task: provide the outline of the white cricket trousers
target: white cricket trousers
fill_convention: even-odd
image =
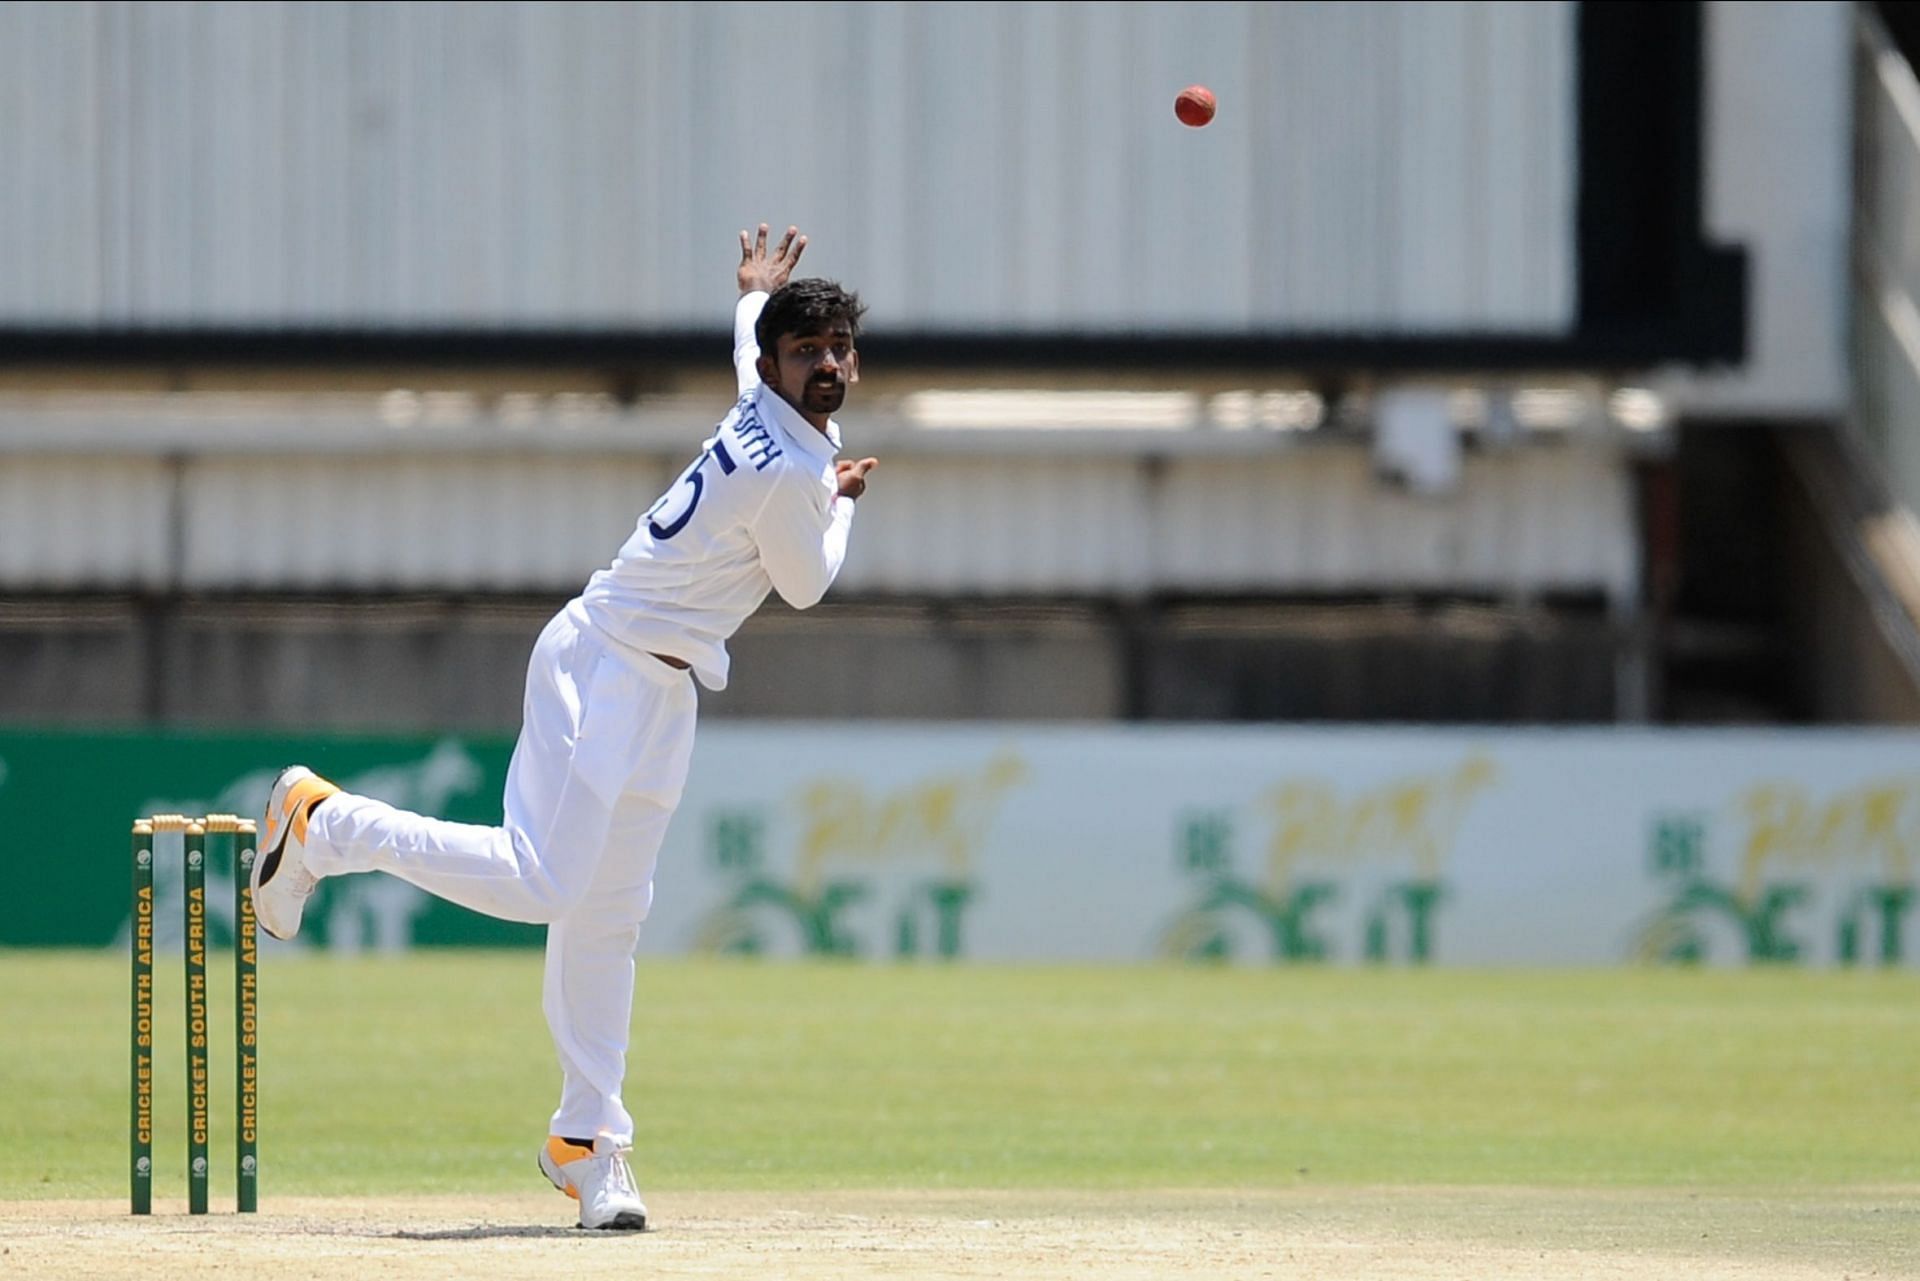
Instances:
[[[562,1094],[549,1133],[586,1139],[604,1133],[623,1146],[633,1142],[633,1121],[622,1100],[634,983],[633,955],[651,900],[657,854],[688,774],[697,703],[692,676],[644,653],[610,642],[592,628],[576,600],[548,623],[534,647],[527,675],[523,726],[510,762],[501,827],[455,823],[403,811],[374,799],[342,793],[318,807],[309,826],[305,860],[316,876],[384,871],[457,904],[501,919],[548,924],[543,1006],[562,1070]]]

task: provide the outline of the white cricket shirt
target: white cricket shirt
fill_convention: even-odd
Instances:
[[[734,360],[740,397],[696,459],[642,517],[610,566],[595,573],[578,599],[593,627],[620,645],[683,659],[709,689],[725,689],[730,666],[725,642],[775,589],[794,608],[806,609],[819,601],[839,570],[845,555],[855,503],[839,496],[834,463],[841,439],[838,424],[830,421],[824,435],[758,378],[754,325],[769,296],[758,292],[745,295],[736,306]]]

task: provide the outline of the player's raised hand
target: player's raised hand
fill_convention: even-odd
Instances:
[[[799,233],[797,227],[789,226],[771,256],[767,249],[769,226],[763,222],[751,240],[748,231],[742,230],[739,234],[742,255],[737,275],[741,295],[757,291],[772,292],[787,282],[807,243],[807,237]]]
[[[835,463],[839,496],[856,500],[864,494],[866,487],[866,476],[879,464],[876,458],[868,457],[858,461],[840,460]]]

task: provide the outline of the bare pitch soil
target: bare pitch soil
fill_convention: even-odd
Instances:
[[[1586,1281],[1792,1281],[1920,1277],[1920,1188],[1797,1195],[1398,1188],[1237,1192],[838,1191],[829,1193],[654,1193],[649,1198],[658,1226],[645,1234],[588,1233],[567,1226],[570,1207],[548,1193],[493,1198],[271,1199],[259,1216],[185,1216],[183,1202],[161,1202],[152,1218],[128,1217],[123,1201],[0,1201],[0,1276],[107,1279],[161,1277],[349,1279],[551,1275],[578,1278],[900,1277],[931,1278],[1281,1278],[1335,1281],[1509,1281],[1576,1278]]]

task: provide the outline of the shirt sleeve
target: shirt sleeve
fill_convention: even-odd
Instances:
[[[806,609],[818,603],[838,573],[845,557],[855,503],[851,500],[828,492],[817,480],[797,471],[789,471],[779,477],[751,528],[763,565],[782,599],[796,609]]]
[[[738,395],[745,396],[761,383],[756,364],[760,351],[755,332],[756,322],[769,297],[766,292],[756,291],[742,296],[737,303],[734,321],[734,365],[736,372]]]

